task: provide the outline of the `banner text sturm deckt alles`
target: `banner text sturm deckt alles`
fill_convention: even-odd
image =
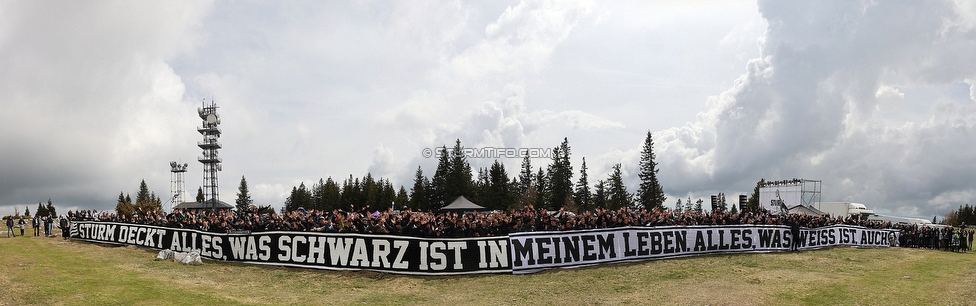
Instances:
[[[508,236],[483,238],[422,238],[386,235],[296,232],[263,232],[248,234],[228,234],[120,223],[79,221],[72,224],[71,237],[88,241],[132,245],[179,251],[199,251],[204,258],[250,263],[339,270],[370,270],[406,274],[439,275],[485,273],[530,273],[551,268],[566,268],[625,261],[638,261],[721,253],[788,251],[796,240],[802,250],[842,245],[872,247],[886,247],[897,242],[898,231],[889,229],[868,229],[863,227],[839,225],[810,229],[802,228],[795,239],[787,226],[770,225],[634,227],[556,232],[533,232],[515,233]]]
[[[372,270],[395,273],[437,275],[483,273],[511,273],[508,242],[508,237],[474,238],[454,239],[422,238],[382,235],[342,234],[299,232],[264,232],[248,234],[228,234],[120,223],[78,221],[72,224],[72,237],[88,241],[143,246],[158,249],[171,249],[177,251],[199,251],[202,257],[218,260],[236,261],[250,263],[341,270]]]

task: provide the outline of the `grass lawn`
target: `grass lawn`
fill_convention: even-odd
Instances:
[[[204,305],[257,304],[403,304],[466,305],[527,304],[564,305],[593,304],[627,305],[634,304],[695,305],[825,305],[869,305],[976,304],[976,255],[916,249],[857,249],[844,247],[795,253],[721,255],[555,270],[528,275],[491,275],[436,277],[405,276],[370,272],[341,272],[205,261],[203,266],[188,266],[166,261],[153,261],[157,251],[133,247],[110,246],[48,238],[19,236],[15,238],[0,238],[0,305],[115,304],[181,304]]]

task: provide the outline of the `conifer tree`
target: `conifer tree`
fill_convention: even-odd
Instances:
[[[162,211],[162,203],[161,199],[157,196],[156,196],[154,192],[151,192],[150,199],[150,200],[144,211]]]
[[[422,168],[418,166],[414,179],[414,184],[411,190],[410,201],[409,207],[415,210],[424,211],[428,211],[430,208],[430,200],[432,195],[428,193],[430,182],[423,173]]]
[[[757,183],[752,194],[748,199],[747,206],[743,211],[753,212],[754,213],[759,211],[760,205],[760,189],[765,183],[765,179],[761,178]]]
[[[362,189],[363,201],[361,201],[361,207],[367,207],[372,210],[376,208],[379,201],[379,190],[377,182],[376,182],[369,172],[363,179],[362,182]]]
[[[608,203],[606,183],[604,180],[598,180],[594,187],[594,193],[592,199],[593,207],[598,208],[607,208]]]
[[[617,163],[613,168],[613,171],[607,181],[609,186],[608,195],[608,208],[616,210],[620,208],[632,206],[632,195],[627,190],[622,181],[621,164]]]
[[[353,210],[356,204],[359,200],[357,199],[358,193],[356,189],[358,184],[358,179],[354,182],[354,177],[350,174],[348,178],[344,179],[341,191],[340,209],[347,211]]]
[[[502,164],[495,160],[487,174],[487,182],[486,193],[483,204],[486,208],[500,210],[511,208],[515,206],[515,201],[509,180],[507,172]]]
[[[405,209],[410,201],[408,194],[404,186],[401,185],[399,190],[396,195],[394,202],[394,210],[401,210]]]
[[[573,170],[570,161],[571,150],[568,143],[568,138],[564,138],[563,142],[553,150],[552,162],[549,166],[548,171],[548,177],[549,183],[548,187],[549,197],[548,209],[557,210],[563,207],[568,197],[573,194],[572,173]]]
[[[133,203],[132,205],[131,198],[127,195],[123,196],[121,192],[120,193],[119,200],[116,207],[116,214],[119,216],[131,217],[134,210]],[[45,208],[45,214],[50,214],[50,211]]]
[[[148,189],[147,185],[143,179],[140,184],[139,189],[137,193],[136,203],[137,205],[141,203],[146,203],[150,201],[150,193]]]
[[[322,187],[321,204],[321,209],[328,211],[340,208],[341,204],[341,193],[340,188],[330,175],[326,180]]]
[[[285,201],[284,212],[292,211],[296,210],[300,208],[308,209],[312,204],[312,198],[311,193],[304,184],[305,183],[300,183],[299,187],[294,187],[290,195]]]
[[[154,192],[150,192],[144,179],[140,184],[139,189],[137,193],[136,201],[133,205],[133,212],[137,212],[141,214],[146,214],[153,211],[157,211],[162,209],[161,205],[161,201],[155,196]]]
[[[202,190],[202,187],[200,187],[199,189],[198,187],[198,192],[195,198],[195,201],[198,203],[202,203],[205,201],[205,197]]]
[[[663,189],[656,176],[659,170],[655,161],[655,154],[653,151],[653,141],[651,132],[648,130],[641,153],[640,164],[640,171],[638,174],[641,182],[637,192],[637,196],[638,204],[648,209],[655,208],[663,208],[663,204],[666,199]]]
[[[235,200],[236,208],[237,212],[248,212],[253,201],[249,192],[248,186],[246,180],[244,176],[242,176],[239,186],[236,201]]]
[[[445,205],[462,195],[472,196],[472,189],[473,185],[472,178],[472,171],[470,165],[467,161],[464,149],[461,145],[458,138],[455,145],[451,151],[451,156],[449,166],[449,170],[445,187],[444,196],[444,203]]]
[[[516,186],[517,200],[519,204],[523,206],[534,203],[534,198],[536,195],[533,186],[533,174],[531,164],[530,157],[527,153],[523,158],[520,169],[519,175],[516,181],[517,182]],[[533,191],[531,196],[530,200],[530,190]]]
[[[533,205],[536,209],[541,208],[549,208],[545,206],[549,203],[549,199],[550,194],[548,188],[549,184],[548,182],[548,178],[546,174],[540,166],[534,180],[533,178],[534,184],[533,188],[535,191],[535,197]]]
[[[37,208],[35,212],[35,216],[44,217],[44,216],[48,216],[48,213],[46,208],[40,201]],[[120,195],[120,201],[125,200],[123,199],[125,198]]]
[[[430,199],[430,209],[436,210],[447,204],[446,202],[454,199],[448,200],[446,194],[447,191],[448,177],[452,167],[449,152],[446,148],[446,146],[442,146],[439,150],[439,158],[438,165],[431,180],[432,193]]]
[[[312,195],[312,204],[309,208],[321,210],[324,209],[325,184],[324,179],[320,178],[319,182],[313,183],[313,184],[310,190]]]
[[[373,209],[380,210],[385,210],[394,207],[397,195],[397,191],[390,182],[389,179],[381,178],[379,182],[379,187],[377,204]]]
[[[726,198],[724,192],[719,194],[719,201],[718,205],[719,211],[723,212],[728,210],[728,206],[726,200]]]
[[[469,192],[470,196],[466,195],[465,197],[474,202],[479,203],[483,206],[488,207],[483,204],[488,202],[488,189],[491,185],[489,174],[489,169],[483,168],[483,167],[478,169],[477,179],[473,183],[471,192]]]
[[[587,167],[585,157],[582,160],[580,171],[580,175],[579,179],[576,184],[574,194],[574,199],[576,203],[583,211],[590,210],[594,207],[591,206],[591,193],[588,181]]]

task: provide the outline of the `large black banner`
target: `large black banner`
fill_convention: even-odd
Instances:
[[[837,225],[812,229],[801,228],[795,238],[789,226],[774,225],[628,227],[575,231],[514,233],[508,236],[483,238],[419,238],[403,236],[300,232],[264,232],[244,234],[229,234],[121,223],[77,221],[71,224],[71,237],[87,241],[140,246],[186,252],[199,251],[202,257],[217,260],[335,270],[372,270],[392,273],[426,275],[449,275],[483,273],[531,273],[551,268],[568,268],[616,262],[649,260],[722,253],[767,252],[789,251],[795,241],[799,249],[806,250],[833,246],[886,247],[897,244],[899,231],[890,229],[871,229],[855,226]]]
[[[775,225],[732,225],[727,226],[678,226],[656,227],[629,227],[563,232],[537,232],[515,233],[510,235],[512,269],[514,273],[531,273],[550,268],[567,268],[626,261],[640,261],[720,253],[771,252],[790,250],[795,240],[799,250],[805,250],[844,245],[863,247],[887,247],[897,243],[898,230],[870,229],[854,226],[838,225],[811,229],[801,228],[794,238],[790,227]]]
[[[71,237],[87,241],[141,246],[157,249],[170,249],[184,252],[199,251],[202,257],[216,260],[235,261],[249,263],[338,270],[371,270],[403,274],[448,275],[480,273],[511,273],[508,242],[508,237],[476,238],[453,239],[449,238],[420,238],[384,235],[339,234],[302,232],[264,232],[248,234],[227,234],[122,223],[77,221],[71,225]]]

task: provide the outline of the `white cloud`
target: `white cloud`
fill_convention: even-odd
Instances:
[[[0,43],[0,101],[5,109],[0,115],[0,124],[5,131],[18,131],[0,136],[0,154],[5,158],[0,169],[5,178],[0,180],[0,203],[31,203],[51,199],[60,207],[93,205],[122,188],[135,190],[142,177],[157,187],[164,187],[168,176],[152,169],[163,169],[176,150],[173,145],[185,139],[173,126],[193,122],[183,119],[183,83],[165,60],[192,52],[203,37],[195,32],[211,4],[205,1],[191,1],[183,3],[154,4],[119,2],[81,3],[9,2],[1,4]]]
[[[729,90],[714,99],[711,110],[703,113],[691,128],[673,128],[664,134],[662,149],[662,173],[681,182],[676,189],[680,191],[699,189],[703,186],[736,184],[743,191],[760,178],[775,179],[797,177],[824,178],[825,201],[847,196],[874,205],[882,210],[916,214],[928,214],[943,209],[927,202],[934,197],[933,190],[961,188],[947,181],[972,179],[975,175],[962,171],[953,171],[951,165],[966,165],[973,159],[947,148],[965,142],[974,123],[973,110],[952,102],[921,107],[937,110],[944,107],[953,111],[938,111],[930,115],[907,114],[910,110],[899,110],[906,100],[906,93],[897,88],[936,84],[949,85],[975,74],[972,56],[958,57],[974,53],[972,28],[952,27],[945,29],[946,16],[958,16],[953,5],[945,3],[918,3],[899,5],[887,2],[845,2],[830,3],[762,2],[759,9],[770,25],[761,41],[762,57],[749,63],[749,71]],[[891,119],[906,117],[926,122],[918,126]],[[691,149],[704,138],[715,139],[703,148]],[[693,175],[697,172],[709,173],[707,177]],[[683,171],[671,177],[674,170]]]
[[[897,89],[893,87],[882,85],[878,89],[875,95],[879,102],[878,107],[881,108],[888,108],[888,109],[896,107],[901,104],[904,100],[905,94],[901,92]]]
[[[969,81],[970,85],[970,100],[976,102],[976,80],[973,80]]]

